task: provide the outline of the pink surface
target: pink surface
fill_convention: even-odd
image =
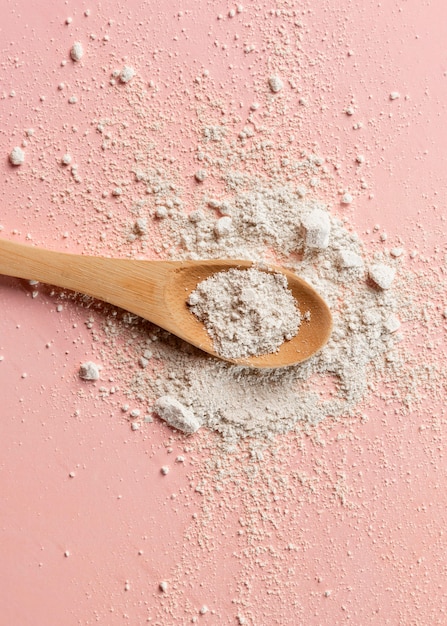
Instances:
[[[421,405],[404,416],[397,402],[380,399],[386,389],[376,389],[374,404],[341,425],[329,419],[310,435],[279,436],[276,447],[258,467],[256,480],[248,481],[244,457],[232,461],[231,480],[220,484],[207,461],[216,458],[216,438],[202,429],[193,444],[158,421],[133,433],[120,409],[125,399],[125,373],[107,370],[104,385],[120,389],[101,399],[97,385],[86,385],[77,376],[78,364],[99,354],[85,323],[92,312],[43,288],[36,299],[25,281],[0,278],[1,513],[0,546],[2,581],[0,624],[23,626],[91,624],[206,624],[305,625],[446,624],[446,466],[444,394],[426,382]],[[193,80],[208,69],[210,90],[221,97],[214,116],[233,115],[242,130],[250,104],[259,98],[275,57],[275,43],[301,47],[300,83],[296,91],[285,87],[283,115],[269,117],[261,107],[258,123],[274,125],[274,138],[296,134],[300,150],[318,148],[330,164],[339,163],[337,178],[324,184],[318,194],[349,220],[372,251],[384,247],[378,235],[386,230],[387,246],[400,245],[420,253],[407,268],[438,277],[439,292],[434,295],[431,322],[423,328],[409,326],[415,354],[445,365],[445,251],[447,52],[444,47],[447,6],[444,2],[353,2],[286,3],[245,2],[243,12],[229,19],[230,4],[210,2],[156,2],[30,3],[6,0],[1,4],[0,137],[3,236],[56,249],[119,255],[126,252],[115,243],[127,219],[124,205],[109,196],[98,215],[58,161],[69,150],[96,198],[117,184],[117,171],[125,182],[134,163],[127,154],[104,155],[96,125],[121,110],[123,121],[138,130],[140,102],[128,107],[121,93],[123,86],[109,87],[110,72],[127,62],[137,68],[137,80],[156,82],[156,92],[148,90],[147,105],[160,129],[153,134],[155,162],[174,159],[193,204],[196,138],[193,121],[199,103],[207,104],[207,92]],[[32,126],[23,167],[13,169],[6,156]],[[83,41],[87,53],[78,65],[69,60],[68,51],[75,40]],[[354,191],[357,200],[348,208],[339,208],[339,189]],[[354,162],[359,152],[367,159],[360,169]],[[355,116],[343,113],[353,100]],[[167,594],[159,590],[160,581],[169,582]],[[159,470],[166,463],[172,468],[166,477]],[[393,90],[401,93],[398,100],[388,99]],[[72,94],[79,98],[73,106],[66,101]],[[210,489],[196,491],[204,479]],[[178,454],[185,455],[185,463],[174,462]],[[179,105],[173,111],[172,93]],[[198,614],[204,604],[210,612]]]

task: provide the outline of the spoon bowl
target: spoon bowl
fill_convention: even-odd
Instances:
[[[210,260],[160,261],[136,260],[86,256],[52,251],[0,239],[0,273],[24,279],[32,279],[85,294],[127,310],[152,322],[213,356],[238,365],[260,368],[272,368],[292,365],[304,361],[322,348],[329,338],[332,327],[332,318],[328,306],[315,290],[305,281],[292,272],[275,266],[268,267],[265,271],[282,273],[287,277],[288,286],[296,300],[302,319],[297,335],[290,340],[284,342],[276,353],[233,359],[225,359],[215,352],[212,341],[204,326],[189,309],[187,302],[189,296],[199,283],[215,273],[235,268],[243,270],[254,266],[254,262],[245,260]]]

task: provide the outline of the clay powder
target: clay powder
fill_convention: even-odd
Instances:
[[[277,352],[284,341],[289,340],[297,334],[300,321],[300,315],[292,292],[288,289],[287,278],[280,273],[269,273],[256,268],[246,270],[232,269],[217,273],[200,283],[190,296],[188,302],[191,310],[204,324],[213,341],[216,352],[223,357],[234,359]]]

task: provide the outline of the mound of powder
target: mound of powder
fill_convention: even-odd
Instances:
[[[246,270],[232,269],[217,273],[199,284],[188,300],[191,310],[199,320],[203,321],[207,330],[213,341],[216,352],[224,357],[231,359],[277,352],[284,340],[289,340],[297,334],[300,321],[300,315],[294,298],[287,284],[287,279],[284,275],[276,273],[272,274],[255,268]]]
[[[286,142],[281,132],[275,132],[266,119],[264,128],[248,122],[243,129],[229,118],[216,117],[214,109],[203,110],[203,116],[190,127],[191,137],[197,139],[197,159],[186,173],[150,140],[152,117],[138,109],[132,117],[137,96],[148,102],[141,82],[131,80],[127,89],[116,92],[125,102],[110,119],[95,120],[102,135],[109,178],[129,203],[116,194],[117,207],[127,212],[117,238],[98,239],[96,228],[84,228],[84,237],[90,253],[104,254],[104,245],[112,255],[118,245],[130,258],[191,259],[245,259],[260,264],[277,264],[289,268],[313,286],[331,308],[334,329],[327,344],[307,361],[290,367],[263,371],[234,365],[212,357],[143,320],[113,311],[107,318],[102,329],[92,325],[92,337],[99,348],[98,358],[112,368],[127,396],[153,408],[158,399],[170,397],[169,415],[194,415],[202,427],[221,434],[224,450],[233,451],[244,438],[257,449],[276,435],[315,425],[328,417],[336,420],[361,414],[364,398],[380,389],[380,382],[397,376],[403,360],[399,322],[406,322],[414,309],[410,291],[402,287],[406,275],[403,256],[393,255],[384,247],[369,253],[345,216],[338,217],[338,184],[322,155],[303,151],[299,141]],[[92,200],[98,216],[106,209],[107,193],[98,185],[98,195],[84,193],[85,202]],[[380,265],[390,268],[394,278],[389,285],[381,279],[382,287],[373,281],[371,267]],[[134,158],[133,178],[124,176],[118,155],[132,151]],[[130,122],[115,136],[116,144],[107,138],[125,110]],[[261,106],[277,107],[282,99],[273,98],[265,89],[257,95]],[[194,183],[188,174],[202,169],[208,173],[204,185]],[[333,212],[322,197],[335,204]],[[285,156],[278,163],[278,149]],[[157,406],[157,414],[164,413],[164,407]],[[112,76],[119,81],[119,69]],[[154,100],[154,112],[160,105]]]

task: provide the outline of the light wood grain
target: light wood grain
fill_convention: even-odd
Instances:
[[[235,268],[245,269],[253,265],[251,261],[239,260],[163,261],[135,260],[85,256],[52,251],[0,239],[0,274],[35,280],[89,295],[139,315],[216,357],[223,358],[214,352],[211,340],[204,327],[189,310],[185,301],[200,281],[219,271]],[[283,343],[278,353],[230,361],[237,364],[261,368],[281,367],[304,361],[321,348],[328,340],[332,326],[331,314],[327,305],[309,284],[291,272],[274,266],[270,269],[284,273],[301,313],[310,312],[310,321],[301,323],[297,337]]]

